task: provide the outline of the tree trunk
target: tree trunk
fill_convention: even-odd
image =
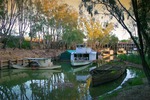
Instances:
[[[32,49],[32,39],[33,39],[31,35],[30,44],[30,49]]]
[[[143,68],[144,71],[148,81],[149,86],[150,84],[150,68],[144,56],[142,54],[141,56]]]

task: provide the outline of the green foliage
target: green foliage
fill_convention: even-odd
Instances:
[[[30,42],[25,40],[24,40],[22,44],[22,48],[25,49],[30,49]]]
[[[13,36],[11,36],[7,43],[7,47],[12,48],[20,48],[18,47],[19,45],[19,40],[21,40],[17,37]],[[23,39],[22,41],[21,48],[25,49],[29,49],[30,45],[30,42]],[[6,41],[6,39],[3,40]]]
[[[140,85],[143,84],[142,80],[138,78],[134,78],[134,80],[130,80],[126,83],[130,86]]]
[[[119,41],[118,36],[117,38],[115,34],[113,35],[112,35],[108,38],[110,38],[109,41],[110,47],[111,45],[114,49],[115,47],[115,46],[118,42]]]
[[[129,41],[124,39],[119,42],[127,42]]]
[[[132,54],[130,55],[118,55],[118,59],[119,58],[123,60],[132,62],[137,64],[141,64],[141,60],[139,55],[136,55]]]
[[[83,43],[84,34],[79,30],[70,28],[71,27],[66,27],[66,30],[64,32],[62,38],[64,42],[65,40],[65,43],[69,46],[76,44]]]

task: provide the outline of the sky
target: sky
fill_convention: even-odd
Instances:
[[[121,27],[121,25],[118,26],[120,27],[112,31],[119,39],[119,40],[128,39],[131,37],[129,35],[126,31],[126,30]],[[82,0],[63,0],[64,3],[66,3],[74,8],[78,11],[80,9],[78,7],[81,1]],[[128,9],[130,6],[129,1],[131,0],[120,0],[124,6]]]

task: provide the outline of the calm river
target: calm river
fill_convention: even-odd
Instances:
[[[0,70],[0,100],[89,100],[98,98],[98,97],[107,93],[110,93],[122,87],[120,86],[125,83],[128,79],[132,78],[137,77],[137,72],[138,70],[131,69],[127,69],[126,73],[121,77],[113,82],[101,85],[97,87],[90,87],[90,83],[89,72],[92,66],[86,66],[75,68],[71,67],[69,63],[62,63],[62,70],[58,70],[54,71],[50,70],[22,70],[14,69],[4,70]]]

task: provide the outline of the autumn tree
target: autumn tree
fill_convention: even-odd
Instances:
[[[144,52],[145,48],[144,46],[145,44],[148,48],[148,49],[150,48],[150,44],[149,25],[149,11],[150,4],[149,0],[131,0],[131,7],[130,11],[124,6],[120,0],[86,0],[82,0],[82,1],[88,8],[88,12],[92,15],[94,15],[93,12],[95,12],[94,9],[94,5],[103,5],[103,6],[120,24],[129,34],[135,44],[137,48],[142,62],[143,68],[143,69],[148,80],[149,85],[150,83],[150,66],[148,64],[147,60],[145,59],[146,57],[146,53]],[[133,33],[131,29],[131,27],[136,27],[137,29],[137,33],[138,39],[135,39]],[[127,19],[131,21],[133,22],[129,24],[126,23],[126,21]],[[87,5],[87,2],[88,2],[90,5]],[[92,7],[90,9],[89,6],[90,6]]]
[[[80,25],[81,23],[80,28],[82,28],[83,31],[86,31],[87,35],[87,40],[88,38],[87,42],[88,40],[88,45],[91,45],[93,49],[99,49],[96,47],[100,47],[102,48],[106,43],[107,45],[109,41],[108,38],[110,33],[113,29],[113,27],[114,27],[112,23],[107,23],[107,24],[106,26],[102,26],[100,23],[100,22],[93,20],[94,19],[87,20],[84,18],[80,18],[80,22],[81,20]]]

